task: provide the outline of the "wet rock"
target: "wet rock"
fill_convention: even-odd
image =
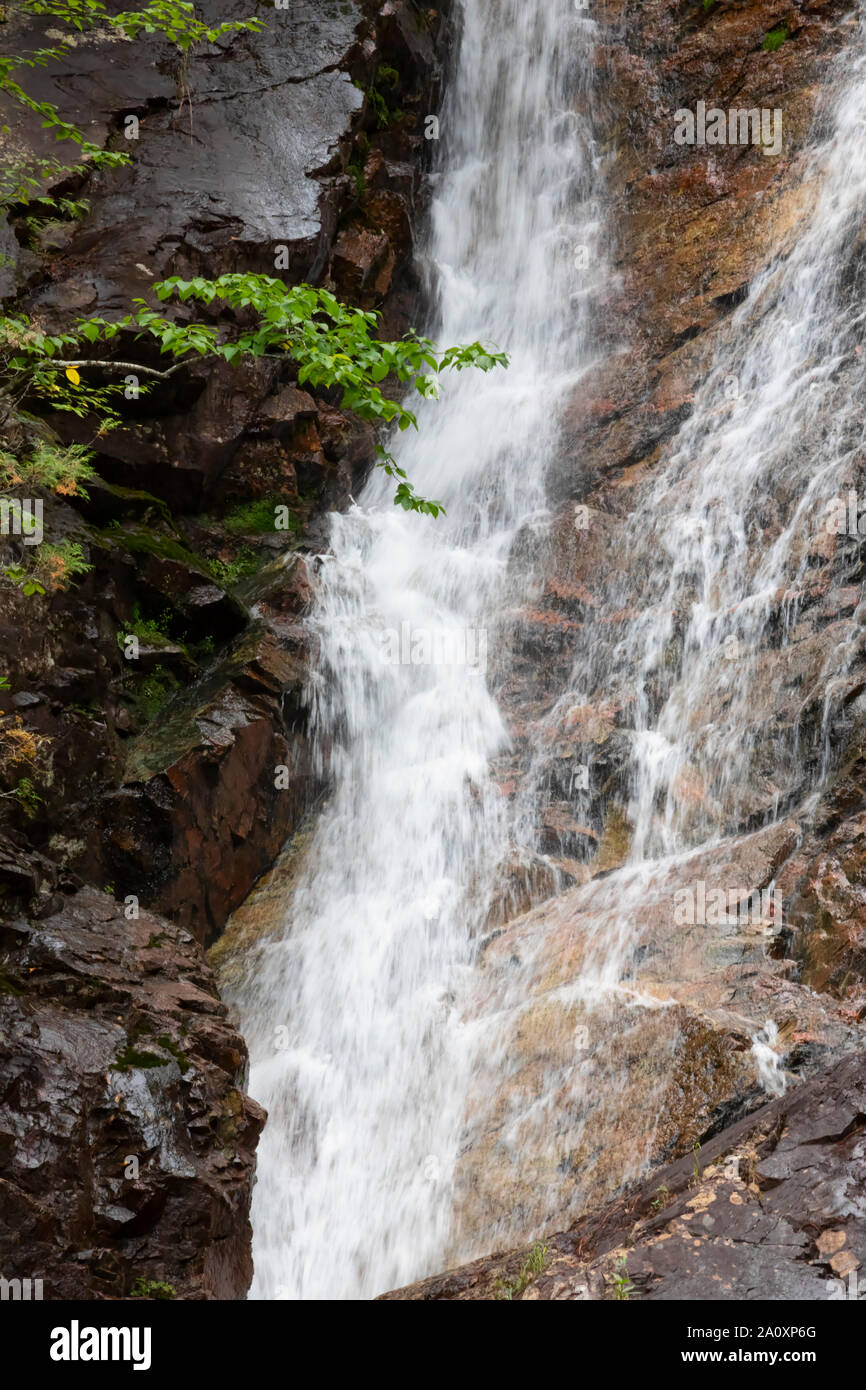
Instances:
[[[866,1089],[862,1059],[853,1055],[707,1141],[697,1155],[660,1168],[617,1200],[590,1213],[567,1230],[545,1239],[544,1267],[521,1293],[510,1294],[530,1254],[526,1248],[489,1256],[382,1297],[393,1300],[494,1299],[512,1296],[532,1300],[596,1300],[617,1298],[617,1284],[630,1283],[629,1300],[728,1301],[858,1299],[863,1284],[860,1275],[866,1256],[866,1218],[861,1197]]]
[[[626,872],[574,887],[507,924],[483,949],[471,1016],[486,1038],[457,1167],[455,1199],[459,1248],[482,1248],[526,1229],[542,1230],[607,1198],[646,1167],[693,1148],[774,1093],[859,1044],[859,1032],[850,1011],[798,984],[796,964],[785,954],[783,913],[766,889],[797,844],[798,826],[790,822],[686,856],[673,865]]]
[[[286,837],[296,827],[312,795],[313,774],[303,730],[302,693],[307,670],[301,657],[285,649],[262,624],[249,630],[202,682],[174,701],[157,725],[140,734],[128,751],[122,787],[105,801],[106,864],[120,890],[135,893],[189,929],[203,943],[211,939],[274,858]]]
[[[391,278],[386,269],[389,247],[387,236],[367,230],[354,228],[340,234],[334,248],[331,265],[331,274],[337,290],[342,296],[354,298],[363,297],[368,290],[374,290],[376,294],[384,294]]]
[[[149,1281],[170,1285],[179,1299],[243,1299],[251,1274],[249,1207],[255,1147],[265,1115],[243,1092],[247,1052],[218,997],[212,976],[190,934],[143,910],[130,918],[130,906],[92,888],[67,898],[53,915],[0,927],[4,950],[0,989],[0,1051],[4,1081],[0,1091],[0,1265],[6,1278],[42,1278],[45,1299],[127,1298]]]

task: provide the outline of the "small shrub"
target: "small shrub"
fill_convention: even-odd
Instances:
[[[613,1277],[613,1298],[617,1301],[628,1301],[631,1293],[635,1291],[635,1285],[631,1283],[628,1277],[626,1256],[622,1256],[617,1260]]]
[[[33,571],[34,578],[50,592],[66,589],[78,578],[92,570],[93,566],[86,560],[82,546],[78,543],[65,540],[56,543],[44,542],[38,549]]]
[[[61,495],[88,497],[84,484],[96,475],[89,463],[92,454],[82,445],[59,446],[47,441],[39,441],[27,459],[19,459],[7,452],[0,450],[0,486],[42,489]]]
[[[516,1281],[512,1284],[499,1283],[497,1295],[498,1299],[510,1301],[521,1295],[525,1290],[544,1269],[548,1260],[548,1247],[541,1242],[536,1242],[523,1264]]]

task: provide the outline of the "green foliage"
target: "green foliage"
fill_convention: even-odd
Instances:
[[[176,1298],[177,1292],[174,1286],[166,1282],[147,1280],[139,1276],[130,1293],[130,1298],[137,1298],[159,1300],[168,1300]]]
[[[90,455],[83,447],[75,445],[64,448],[47,441],[39,441],[28,457],[22,460],[0,449],[0,486],[50,490],[59,494],[88,496],[82,482],[95,476],[88,462]],[[25,551],[25,563],[2,569],[2,577],[22,590],[26,598],[68,588],[70,584],[92,569],[80,543],[62,539],[55,543],[44,541],[35,549]]]
[[[79,31],[98,26],[114,28],[129,38],[136,38],[140,33],[153,34],[162,33],[184,53],[196,43],[210,43],[227,34],[239,32],[258,32],[264,28],[262,21],[255,19],[224,23],[211,28],[196,18],[194,5],[183,0],[153,0],[143,9],[112,14],[101,0],[22,0],[22,8],[27,12],[60,20]]]
[[[773,52],[778,50],[785,42],[789,36],[789,30],[783,23],[767,33],[762,45],[763,51]]]
[[[89,462],[93,455],[82,445],[61,446],[46,440],[39,440],[28,457],[19,459],[0,448],[0,486],[38,490],[43,489],[62,495],[77,495],[86,499],[88,494],[83,484],[96,476]]]
[[[153,671],[142,677],[137,677],[132,697],[137,712],[145,722],[150,722],[159,712],[175,692],[179,684],[176,677],[161,666],[156,666]]]
[[[241,578],[247,577],[257,572],[260,567],[261,561],[254,551],[245,545],[231,561],[214,560],[210,562],[210,566],[218,583],[225,589],[229,589],[238,583]]]
[[[4,393],[17,399],[28,393],[42,396],[52,408],[82,415],[98,412],[105,428],[118,422],[108,397],[123,386],[89,387],[81,382],[80,370],[111,368],[112,363],[101,358],[72,356],[86,347],[112,343],[122,332],[155,345],[173,360],[163,371],[126,362],[116,366],[162,380],[194,358],[221,358],[231,364],[247,358],[270,357],[289,359],[295,366],[299,384],[340,391],[342,407],[373,423],[417,428],[417,416],[401,401],[385,395],[381,386],[389,378],[426,399],[439,397],[438,375],[474,367],[485,372],[508,364],[507,356],[477,342],[439,350],[431,340],[411,333],[397,341],[380,341],[375,335],[379,314],[344,305],[328,291],[305,284],[288,288],[282,280],[263,275],[232,273],[215,279],[172,277],[154,286],[159,299],[212,305],[216,300],[254,320],[253,326],[223,331],[204,323],[179,324],[163,316],[141,299],[134,301],[135,311],[114,322],[98,317],[79,320],[71,334],[47,335],[25,318],[0,317],[0,380]],[[394,500],[402,508],[438,516],[443,505],[418,497],[391,455],[379,448],[380,466],[399,482]]]
[[[45,588],[33,576],[32,570],[26,566],[12,566],[3,568],[0,572],[0,576],[15,586],[21,589],[25,597],[31,597],[35,595],[45,595]]]
[[[548,1248],[543,1242],[536,1242],[524,1262],[516,1281],[511,1284],[499,1283],[497,1291],[497,1299],[509,1301],[520,1296],[539,1274],[543,1272],[548,1260]]]
[[[137,300],[137,313],[111,325],[102,320],[89,320],[80,330],[91,340],[100,333],[109,340],[124,328],[156,340],[160,348],[182,360],[190,355],[220,356],[231,363],[245,357],[288,356],[296,366],[298,383],[341,390],[341,408],[349,409],[370,422],[396,426],[401,431],[417,426],[417,417],[406,405],[385,395],[380,386],[390,377],[426,399],[439,397],[437,376],[447,371],[475,368],[485,371],[508,364],[507,356],[477,342],[439,350],[430,339],[411,334],[398,341],[384,342],[374,336],[379,314],[344,305],[331,292],[304,284],[288,288],[282,281],[265,275],[229,274],[212,281],[199,276],[189,282],[175,276],[154,286],[161,301],[176,294],[182,302],[223,300],[231,309],[253,311],[258,322],[227,340],[218,340],[217,330],[201,324],[178,325],[162,317]],[[418,497],[391,456],[380,448],[380,463],[388,474],[400,479],[394,501],[403,508],[437,516],[443,507]]]
[[[377,445],[376,449],[380,459],[380,465],[388,476],[399,480],[395,490],[394,503],[404,509],[430,515],[435,518],[446,512],[442,502],[420,498],[407,480],[407,474],[397,463],[395,458],[381,446]]]
[[[24,777],[19,779],[13,790],[13,795],[27,816],[31,818],[35,815],[38,807],[42,803],[42,798],[37,792],[31,779]]]
[[[122,422],[112,402],[124,393],[124,385],[120,383],[90,388],[82,383],[76,364],[61,360],[65,351],[78,351],[80,344],[79,333],[47,334],[27,317],[0,314],[0,423],[9,416],[26,396],[39,397],[53,410],[71,413],[81,418],[95,414],[102,422],[98,434]]]
[[[80,543],[63,540],[56,543],[44,542],[38,547],[33,565],[33,571],[37,580],[50,591],[67,589],[74,580],[91,571],[93,567],[86,559]]]
[[[366,91],[366,97],[376,117],[376,122],[379,129],[387,128],[391,123],[401,120],[403,113],[399,107],[390,108],[384,90],[394,91],[399,82],[399,73],[393,67],[380,66]]]
[[[118,645],[123,649],[127,635],[134,635],[146,643],[153,642],[159,644],[165,643],[171,640],[168,634],[173,618],[172,611],[165,609],[159,618],[147,618],[142,615],[140,605],[136,603],[133,609],[133,620],[127,624],[123,632],[118,632],[117,637]]]
[[[366,190],[366,178],[363,165],[360,158],[355,158],[348,163],[347,168],[347,172],[352,179],[355,186],[356,196],[361,197]]]

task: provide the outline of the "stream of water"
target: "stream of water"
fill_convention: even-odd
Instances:
[[[368,1297],[409,1279],[441,1258],[451,1221],[451,1184],[473,1058],[460,1004],[474,945],[510,840],[505,804],[489,773],[489,761],[507,737],[484,671],[495,660],[496,613],[533,587],[531,564],[516,579],[507,565],[516,533],[545,525],[544,477],[555,442],[558,398],[575,384],[588,359],[587,319],[599,232],[592,197],[596,166],[586,120],[574,112],[587,99],[594,26],[569,1],[465,0],[460,51],[441,118],[442,153],[432,211],[429,257],[441,343],[480,340],[509,345],[510,370],[443,380],[441,400],[421,406],[418,438],[400,440],[399,460],[420,493],[443,500],[448,517],[429,521],[393,508],[388,482],[377,474],[348,515],[334,517],[330,551],[321,562],[313,626],[322,650],[312,701],[314,737],[334,779],[334,797],[319,823],[282,939],[259,956],[240,1004],[252,1057],[251,1090],[271,1116],[260,1149],[254,1209],[256,1297]]]

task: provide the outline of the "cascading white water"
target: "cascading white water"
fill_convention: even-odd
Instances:
[[[863,627],[859,609],[841,631],[802,697],[802,714],[823,706],[816,742],[799,719],[789,730],[777,727],[772,691],[763,690],[762,650],[789,644],[808,588],[809,557],[821,535],[827,536],[828,505],[854,485],[866,436],[861,405],[866,378],[866,313],[862,293],[860,230],[866,205],[866,57],[862,32],[838,71],[831,137],[813,158],[808,177],[820,180],[817,204],[792,252],[762,274],[736,314],[665,467],[640,505],[630,540],[635,555],[654,556],[653,585],[644,612],[624,641],[622,654],[640,689],[633,821],[636,831],[633,858],[674,852],[757,814],[766,818],[820,784],[828,765],[827,721],[844,689],[843,674]],[[771,744],[773,769],[756,788],[756,766]],[[663,690],[655,708],[646,692],[656,682]],[[666,665],[676,672],[670,681],[662,674]]]
[[[494,1194],[474,1198],[475,1254],[562,1226],[587,1203],[639,1174],[646,1163],[676,1041],[676,1025],[660,1014],[660,985],[644,997],[634,988],[635,948],[641,925],[659,907],[673,918],[672,889],[706,872],[697,849],[796,809],[807,815],[832,767],[832,724],[852,690],[845,671],[863,638],[863,602],[835,615],[830,640],[821,641],[821,620],[805,635],[797,620],[809,599],[809,566],[838,544],[856,552],[857,540],[828,534],[828,504],[863,491],[865,434],[862,404],[866,387],[866,317],[862,265],[862,226],[866,203],[866,31],[838,64],[823,120],[827,135],[804,163],[802,231],[790,252],[769,265],[726,326],[688,419],[649,482],[636,490],[634,509],[618,538],[620,566],[597,579],[607,612],[627,615],[621,622],[585,623],[576,636],[572,681],[548,717],[538,749],[567,725],[572,710],[610,705],[635,712],[623,724],[630,752],[623,774],[631,839],[626,866],[513,930],[501,955],[489,951],[489,982],[476,1025],[485,1038],[485,1068],[475,1087],[481,1112],[472,1141],[483,1153],[480,1182]],[[772,1096],[786,1087],[775,1021],[738,1016],[738,1025],[752,1030],[755,1079]],[[545,1057],[541,1085],[519,1042],[544,1028],[533,1057]],[[588,818],[597,787],[574,793],[577,820]],[[660,936],[668,970],[677,970],[677,942]],[[639,1073],[641,1123],[629,1119]],[[561,963],[573,950],[579,962],[570,972]],[[479,1185],[477,1162],[465,1186]],[[495,1150],[483,1149],[489,1134],[496,1134]]]
[[[330,552],[322,561],[312,625],[322,650],[312,696],[314,737],[335,782],[333,798],[320,820],[279,941],[260,948],[236,997],[252,1059],[250,1091],[270,1112],[259,1153],[254,1215],[255,1297],[365,1298],[418,1276],[441,1262],[451,1224],[451,1183],[472,1067],[472,1033],[461,1023],[460,1002],[477,930],[483,923],[510,833],[502,799],[487,769],[506,734],[480,665],[484,652],[497,664],[497,613],[533,585],[531,562],[516,578],[507,565],[515,537],[544,520],[544,476],[555,442],[558,402],[587,366],[586,315],[593,291],[575,275],[575,248],[592,248],[600,234],[591,197],[595,162],[585,112],[594,26],[567,0],[462,0],[460,50],[442,119],[443,155],[432,213],[430,253],[438,293],[440,342],[491,341],[512,356],[509,371],[443,380],[441,401],[421,406],[418,438],[400,440],[399,460],[420,493],[443,500],[449,515],[434,521],[395,510],[382,474],[372,479],[357,508],[334,519]],[[428,660],[438,641],[458,643],[458,659]],[[597,269],[596,253],[578,257]]]

